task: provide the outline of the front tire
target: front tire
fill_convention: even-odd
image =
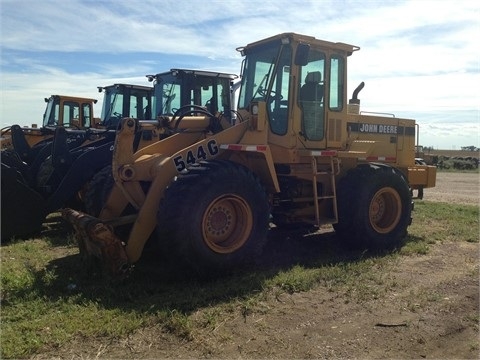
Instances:
[[[190,168],[187,174],[179,175],[166,191],[165,196],[161,204],[158,216],[159,229],[163,241],[167,241],[176,259],[183,260],[192,268],[201,274],[217,273],[233,269],[251,262],[259,255],[266,241],[269,221],[269,207],[267,195],[258,178],[246,167],[229,161],[215,160]]]
[[[115,182],[112,173],[112,166],[108,165],[96,173],[92,178],[88,184],[84,199],[86,212],[90,215],[97,217],[99,216],[103,207],[106,203],[109,195],[114,186]]]

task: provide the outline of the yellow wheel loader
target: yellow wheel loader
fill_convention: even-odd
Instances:
[[[382,114],[361,114],[358,96],[365,83],[356,88],[351,99],[347,100],[347,60],[359,47],[343,43],[335,43],[293,33],[283,33],[237,49],[244,56],[236,117],[214,116],[198,107],[180,107],[173,114],[157,118],[155,123],[128,118],[122,120],[115,141],[111,171],[114,182],[95,216],[66,208],[62,213],[75,227],[81,253],[86,257],[99,257],[110,274],[123,275],[141,256],[148,238],[155,238],[170,252],[168,256],[201,272],[223,272],[252,261],[262,250],[271,222],[279,227],[288,226],[332,224],[340,240],[356,247],[375,249],[401,247],[411,221],[412,203],[411,188],[435,186],[436,167],[415,164],[415,139],[419,128],[415,121]],[[166,137],[137,151],[132,150],[135,134],[145,126],[156,126]],[[129,224],[127,232],[117,230]]]
[[[93,106],[97,101],[96,99],[59,95],[52,95],[48,98],[45,98],[46,108],[43,117],[43,124],[39,128],[37,124],[33,124],[29,127],[22,127],[18,125],[7,126],[1,130],[1,134],[0,141],[2,150],[9,149],[15,149],[24,160],[28,161],[30,157],[30,150],[34,147],[40,147],[44,141],[52,138],[57,127],[63,127],[75,129],[86,129],[92,127],[96,127],[100,122],[100,118],[95,118]]]

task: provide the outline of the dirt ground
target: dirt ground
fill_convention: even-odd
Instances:
[[[33,358],[134,358],[138,359],[179,358],[207,358],[244,359],[253,358],[382,359],[479,359],[478,330],[479,290],[478,268],[479,264],[479,243],[445,243],[433,245],[427,255],[400,257],[393,273],[386,274],[388,281],[394,281],[399,285],[387,295],[361,302],[347,301],[343,294],[322,287],[306,292],[271,297],[260,305],[266,311],[256,311],[246,315],[238,311],[212,331],[195,334],[193,340],[185,342],[155,326],[141,329],[125,338],[107,341],[101,338],[86,342],[79,339],[52,353],[39,354]],[[475,205],[479,203],[479,174],[438,173],[436,189],[425,189],[424,199],[431,201],[455,202]]]
[[[439,172],[437,175],[436,186],[432,188],[428,188],[424,190],[424,200],[473,205],[480,205],[480,178],[479,174],[471,173],[459,173],[455,172],[451,173],[447,172]]]

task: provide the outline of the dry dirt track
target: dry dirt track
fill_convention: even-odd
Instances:
[[[480,205],[480,175],[477,173],[439,172],[437,175],[437,180],[435,188],[428,188],[424,190],[424,200],[445,202],[450,203],[456,203],[472,205]]]
[[[131,359],[196,359],[200,358],[217,359],[427,359],[480,359],[478,340],[479,286],[478,274],[479,260],[478,243],[448,243],[434,243],[427,254],[399,257],[393,266],[379,269],[384,272],[381,287],[387,287],[387,293],[361,302],[349,301],[349,296],[341,291],[329,291],[326,285],[307,292],[272,294],[258,303],[254,310],[245,315],[240,308],[227,315],[214,329],[196,332],[190,342],[174,336],[156,325],[147,326],[123,338],[113,339],[80,337],[61,348],[49,349],[32,357],[36,359],[73,359]],[[479,204],[479,174],[439,173],[436,188],[425,190],[425,200],[473,204]],[[192,317],[201,319],[209,309],[199,309]]]

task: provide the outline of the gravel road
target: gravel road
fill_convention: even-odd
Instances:
[[[472,205],[480,205],[480,175],[476,173],[437,172],[436,186],[432,188],[428,188],[424,190],[424,200],[430,201],[465,204]]]

